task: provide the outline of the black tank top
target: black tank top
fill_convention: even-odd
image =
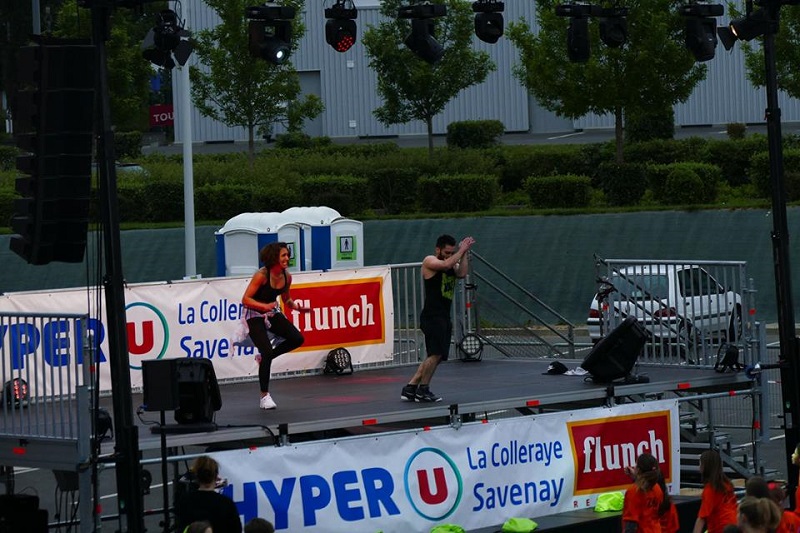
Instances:
[[[268,270],[266,276],[266,283],[260,286],[253,297],[257,302],[268,303],[275,301],[277,297],[287,291],[289,286],[288,281],[288,277],[285,269],[283,273],[285,282],[283,288],[279,289],[276,289],[271,286],[271,277]]]
[[[456,278],[455,271],[451,269],[447,271],[438,271],[430,278],[424,280],[425,299],[421,317],[450,317],[451,306],[455,288]]]

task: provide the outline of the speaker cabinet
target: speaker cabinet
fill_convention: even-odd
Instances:
[[[145,411],[169,411],[177,409],[179,405],[177,359],[161,359],[157,360],[142,360],[143,390],[143,402]]]
[[[647,332],[641,324],[633,317],[625,317],[621,324],[599,341],[585,358],[581,367],[588,371],[595,382],[606,383],[619,379],[628,379],[647,340]]]
[[[179,399],[179,404],[174,414],[175,419],[179,424],[206,423],[213,421],[213,413],[221,408],[221,398],[218,384],[213,366],[209,359],[178,359],[176,368]]]

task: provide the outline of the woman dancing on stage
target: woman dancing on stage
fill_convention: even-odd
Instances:
[[[249,330],[249,335],[259,352],[259,383],[261,392],[260,409],[273,409],[277,407],[269,392],[269,385],[272,361],[279,356],[297,348],[303,344],[304,338],[297,328],[281,313],[277,301],[279,295],[285,307],[303,312],[310,312],[310,308],[302,306],[291,298],[290,289],[292,278],[288,270],[290,256],[287,244],[283,242],[273,242],[263,247],[259,254],[260,261],[264,266],[254,274],[243,296],[244,314]],[[273,348],[267,331],[285,340]]]

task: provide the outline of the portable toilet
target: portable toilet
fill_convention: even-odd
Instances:
[[[300,272],[302,262],[301,229],[299,224],[289,220],[281,213],[270,212],[268,213],[242,213],[228,220],[222,228],[215,233],[216,258],[217,262],[217,276],[250,275],[260,267],[259,252],[264,246],[272,242],[286,242],[290,252],[289,272]]]
[[[281,212],[287,219],[300,223],[301,227],[305,270],[324,270],[363,267],[364,260],[363,223],[342,217],[337,211],[325,206],[316,207],[294,207]]]

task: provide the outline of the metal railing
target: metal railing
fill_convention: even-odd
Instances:
[[[740,350],[740,359],[745,365],[753,362],[754,319],[749,311],[755,308],[753,282],[746,277],[746,262],[730,261],[664,261],[596,258],[597,281],[606,291],[599,290],[588,323],[589,334],[594,342],[608,334],[628,316],[633,316],[644,326],[648,337],[642,355],[643,361],[669,365],[688,364],[714,367],[721,349],[728,345],[735,345]]]
[[[486,350],[488,356],[533,358],[556,357],[575,358],[575,325],[522,285],[508,276],[479,254],[472,250],[469,274],[455,298],[456,318],[455,331],[458,339],[470,333],[475,335],[492,350]]]

